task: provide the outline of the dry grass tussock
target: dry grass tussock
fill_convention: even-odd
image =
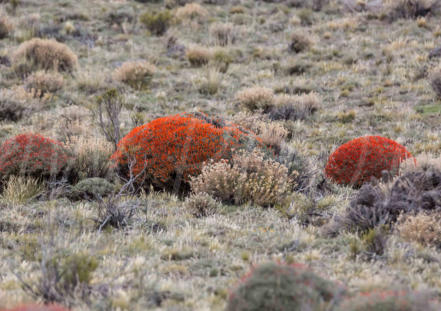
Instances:
[[[40,69],[45,70],[65,71],[70,72],[74,70],[77,66],[77,57],[67,45],[53,40],[34,38],[21,44],[13,54],[12,59],[15,66],[26,66],[26,69],[32,71]]]
[[[236,102],[248,109],[248,110],[253,111],[260,110],[267,111],[273,106],[274,100],[274,94],[273,90],[265,87],[256,86],[252,87],[243,89],[236,93],[235,98]]]
[[[182,7],[179,7],[176,11],[175,16],[180,20],[202,20],[209,16],[209,11],[199,4],[195,2],[193,3],[189,3]]]
[[[150,63],[146,61],[129,61],[124,63],[118,68],[113,72],[112,76],[114,80],[124,83],[136,89],[141,89],[148,86],[157,70],[155,66]]]

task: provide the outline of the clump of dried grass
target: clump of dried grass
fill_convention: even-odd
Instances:
[[[175,15],[179,20],[199,20],[199,21],[203,20],[207,17],[208,17],[209,13],[206,9],[199,4],[194,2],[193,3],[189,3],[184,6],[177,9]]]
[[[109,159],[113,152],[113,148],[112,144],[102,138],[92,137],[88,138],[77,136],[72,138],[68,145],[68,146],[75,155],[72,165],[72,169],[78,174],[79,179],[98,177],[104,178],[109,177],[112,171]]]
[[[72,72],[77,66],[77,57],[68,46],[51,39],[45,39],[36,38],[29,40],[22,43],[13,54],[12,60],[17,71],[23,74],[38,70],[46,70],[63,71]]]
[[[266,112],[273,106],[274,102],[274,93],[272,89],[267,88],[258,86],[253,86],[255,87],[246,88],[237,92],[235,96],[235,100],[242,106],[246,108],[251,111],[262,110]]]
[[[114,80],[124,83],[136,89],[141,89],[147,87],[150,83],[154,75],[157,70],[155,66],[150,63],[146,61],[129,61],[124,63],[118,68],[113,72],[112,76]]]
[[[272,206],[283,203],[290,191],[292,182],[288,175],[288,169],[283,165],[271,159],[265,159],[262,151],[254,150],[251,154],[247,155],[243,153],[235,154],[230,162],[225,160],[213,163],[209,163],[202,169],[202,173],[198,176],[193,178],[190,183],[193,193],[206,193],[216,199],[228,204],[241,204],[249,202],[262,206]]]
[[[211,49],[209,48],[204,47],[200,46],[195,46],[188,48],[186,52],[186,56],[188,60],[193,67],[200,67],[207,64],[213,57],[213,53]]]
[[[2,193],[0,196],[0,201],[4,203],[12,205],[16,205],[25,204],[39,195],[44,191],[44,187],[39,180],[35,178],[29,177],[16,176],[12,175],[6,182]]]
[[[62,75],[57,72],[38,71],[27,77],[25,84],[25,88],[30,91],[36,97],[42,97],[48,93],[54,93],[62,88],[64,83],[64,79]]]
[[[298,95],[286,95],[288,94],[277,95],[274,99],[274,104],[269,113],[269,118],[273,120],[302,120],[306,119],[315,113],[319,109],[321,102],[320,97],[315,93],[312,92],[308,94]]]
[[[214,39],[215,44],[219,45],[224,46],[235,43],[238,37],[237,32],[233,24],[231,23],[215,23],[211,25],[209,30],[211,35]]]
[[[396,229],[399,235],[404,239],[410,241],[414,241],[426,246],[441,248],[441,212],[436,212],[434,213],[420,213],[416,215],[410,215],[406,216],[402,215],[398,220],[398,225],[397,223]]]

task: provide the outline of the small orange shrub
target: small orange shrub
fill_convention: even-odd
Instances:
[[[12,309],[2,310],[3,311],[69,311],[69,310],[61,306],[53,304],[47,305],[42,305],[32,304],[28,304],[30,305],[25,305],[17,307]]]
[[[399,164],[404,160],[413,156],[403,146],[390,139],[378,136],[367,136],[354,139],[342,145],[329,157],[325,170],[326,176],[339,184],[345,184],[359,186],[366,182],[370,181],[372,177],[380,178],[384,170],[388,171],[394,174],[398,172]]]
[[[38,134],[27,133],[16,136],[4,142],[0,148],[0,177],[6,177],[12,175],[23,175],[37,177],[45,177],[54,176],[60,173],[63,169],[67,167],[70,157],[62,145],[58,142],[44,137]]]
[[[184,113],[156,119],[146,124],[135,128],[119,142],[117,151],[112,155],[112,159],[122,168],[136,161],[131,168],[133,174],[137,175],[144,170],[142,182],[164,189],[182,190],[182,185],[187,187],[191,177],[199,174],[205,161],[212,159],[217,160],[228,158],[231,156],[232,149],[241,147],[248,142],[256,144],[256,140],[249,140],[252,136],[240,130],[235,126],[230,124],[225,124],[221,120],[212,120],[201,113],[193,114]]]

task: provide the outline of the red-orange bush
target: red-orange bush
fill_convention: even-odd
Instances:
[[[63,169],[67,167],[70,158],[64,147],[58,142],[37,134],[26,133],[14,137],[4,142],[0,148],[0,177],[6,177],[12,175],[21,175],[37,177],[37,178],[55,176],[59,174]]]
[[[372,177],[380,178],[384,170],[391,172],[393,174],[397,173],[401,161],[413,156],[403,146],[390,139],[378,136],[367,136],[354,139],[342,145],[329,157],[325,170],[326,176],[339,184],[345,184],[359,186],[366,182],[370,181]]]
[[[69,310],[61,306],[53,304],[47,305],[40,305],[34,304],[31,304],[27,305],[23,305],[12,309],[2,310],[3,311],[69,311]]]
[[[189,177],[199,174],[204,162],[211,159],[218,160],[231,157],[232,150],[250,144],[258,144],[257,140],[252,135],[241,130],[235,126],[216,119],[211,119],[202,113],[190,114],[185,113],[156,119],[146,124],[135,128],[119,142],[117,151],[112,155],[112,159],[121,167],[128,167],[132,161],[132,174],[136,175],[143,171],[142,182],[164,189],[182,190],[188,187]]]

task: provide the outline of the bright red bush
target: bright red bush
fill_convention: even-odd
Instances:
[[[67,166],[69,158],[68,154],[62,145],[58,142],[42,136],[38,134],[27,133],[16,136],[4,142],[0,148],[0,176],[18,175],[22,175],[38,177],[43,177],[54,176],[61,172],[61,170]]]
[[[30,305],[25,305],[14,308],[13,309],[3,310],[1,311],[69,311],[69,310],[61,306],[53,304],[47,305],[42,305],[32,304],[28,304]]]
[[[354,139],[344,144],[332,153],[328,160],[325,170],[325,175],[337,183],[351,185],[360,186],[364,183],[370,181],[372,177],[380,178],[384,170],[388,171],[393,174],[397,173],[400,163],[407,158],[413,157],[403,146],[390,139],[378,136],[367,136]]]
[[[211,159],[218,160],[230,157],[232,149],[241,147],[250,143],[256,144],[257,142],[251,134],[244,132],[231,124],[226,124],[222,121],[211,119],[202,113],[190,114],[184,113],[155,119],[149,123],[135,128],[119,142],[117,151],[111,157],[118,165],[127,167],[133,159],[137,160],[132,167],[132,173],[136,175],[145,169],[142,180],[159,188],[168,189],[180,187],[182,181],[184,185],[189,183],[189,177],[199,174],[204,162]]]

